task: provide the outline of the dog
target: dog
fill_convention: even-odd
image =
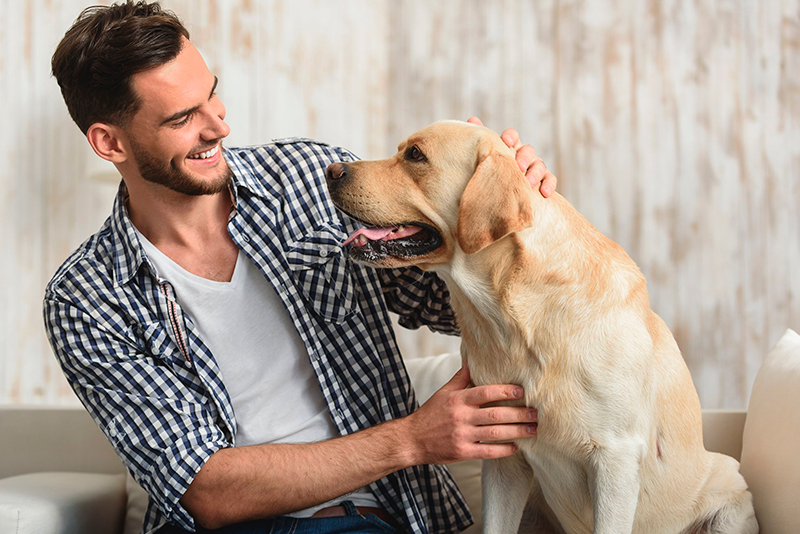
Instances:
[[[476,385],[513,383],[524,387],[524,405],[538,409],[538,435],[516,442],[520,450],[508,458],[483,461],[484,533],[516,534],[524,512],[536,532],[614,534],[631,533],[752,534],[758,531],[750,494],[733,458],[704,450],[700,404],[688,369],[668,327],[650,308],[645,278],[621,247],[600,233],[557,192],[545,199],[529,183],[515,162],[514,152],[490,129],[461,122],[441,121],[415,133],[399,145],[397,155],[385,160],[330,164],[326,178],[335,207],[366,226],[348,240],[350,258],[362,263],[387,268],[415,265],[437,273],[446,282],[462,336],[461,352]]]

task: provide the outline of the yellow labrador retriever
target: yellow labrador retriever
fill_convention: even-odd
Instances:
[[[527,181],[514,161],[514,154],[493,131],[470,124],[450,121],[434,124],[410,136],[391,159],[330,165],[327,184],[336,207],[368,226],[348,239],[352,259],[380,267],[416,265],[436,272],[446,281],[462,334],[462,352],[476,384],[514,383],[524,386],[526,405],[538,408],[538,435],[518,442],[520,452],[508,458],[483,462],[484,532],[516,534],[526,504],[535,511],[534,526],[539,532],[614,534],[631,533],[688,533],[750,534],[758,531],[750,494],[733,458],[704,450],[699,401],[688,370],[670,330],[650,308],[645,278],[622,248],[601,234],[558,193],[545,200]]]

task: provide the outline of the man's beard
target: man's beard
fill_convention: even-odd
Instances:
[[[133,138],[129,138],[133,154],[140,174],[144,180],[161,185],[176,192],[191,196],[212,195],[228,190],[233,174],[223,157],[220,162],[225,166],[220,175],[211,181],[205,182],[194,178],[186,172],[177,168],[173,160],[165,163],[158,160],[138,144]],[[220,142],[220,152],[222,147]]]

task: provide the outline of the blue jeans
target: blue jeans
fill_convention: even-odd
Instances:
[[[345,501],[340,504],[346,509],[347,515],[343,516],[316,518],[297,518],[285,516],[236,524],[213,530],[197,527],[197,534],[342,534],[353,533],[376,534],[394,534],[399,532],[396,528],[386,523],[373,514],[360,515],[351,501]],[[176,526],[168,525],[159,529],[158,534],[181,534],[190,532]]]

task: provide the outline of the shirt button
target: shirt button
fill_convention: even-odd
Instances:
[[[329,252],[328,251],[327,249],[322,249],[320,252],[320,256],[323,257],[327,257]]]

